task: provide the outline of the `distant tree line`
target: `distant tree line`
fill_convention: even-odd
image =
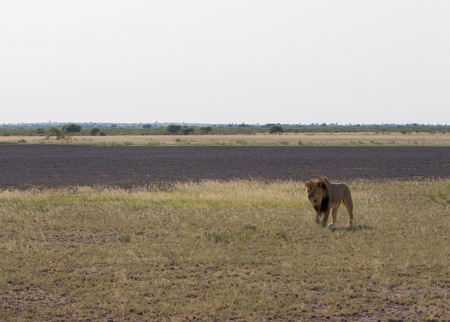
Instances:
[[[143,124],[139,127],[132,127],[128,126],[122,127],[118,124],[108,124],[107,128],[99,125],[93,126],[82,125],[74,123],[68,123],[60,126],[44,127],[40,126],[32,127],[26,124],[22,126],[18,125],[13,126],[5,125],[0,125],[0,136],[18,135],[23,136],[54,136],[58,138],[62,138],[66,136],[82,136],[129,135],[211,135],[244,134],[253,134],[264,133],[269,134],[292,133],[333,133],[356,132],[395,133],[401,133],[405,134],[417,132],[440,133],[450,132],[450,125],[426,125],[416,124],[398,125],[394,124],[380,125],[353,125],[319,124],[301,125],[279,124],[250,125],[244,123],[240,124],[218,125],[200,125],[168,124],[165,126],[156,126],[147,123]]]

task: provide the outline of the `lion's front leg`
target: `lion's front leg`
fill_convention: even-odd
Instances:
[[[320,225],[321,223],[321,213],[317,212],[316,215],[315,222]]]
[[[315,221],[317,224],[321,224],[321,217],[322,213],[321,213],[319,205],[314,205],[314,209],[316,212],[316,216]]]
[[[332,216],[332,221],[329,225],[329,227],[334,227],[336,223],[337,215],[338,208],[332,208],[331,212]]]
[[[322,222],[322,227],[326,227],[327,225],[328,218],[330,213],[330,209],[327,210],[323,213],[324,215]]]

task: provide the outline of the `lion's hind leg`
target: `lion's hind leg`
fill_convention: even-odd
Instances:
[[[352,226],[353,222],[353,203],[350,191],[348,187],[344,193],[344,196],[343,203],[346,208],[348,212],[349,218],[348,226]]]

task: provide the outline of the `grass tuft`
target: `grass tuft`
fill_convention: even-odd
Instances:
[[[257,228],[257,226],[253,224],[249,223],[247,223],[243,225],[243,229],[246,230],[250,230],[255,231]]]
[[[122,244],[126,244],[130,242],[131,240],[131,236],[127,234],[125,235],[121,235],[119,238],[119,242],[124,243]]]
[[[231,241],[231,234],[228,232],[205,232],[204,235],[207,240],[210,240],[216,242],[214,243],[227,244]]]

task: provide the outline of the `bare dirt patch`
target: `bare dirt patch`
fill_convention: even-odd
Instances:
[[[65,295],[60,295],[44,291],[44,290],[39,287],[32,287],[19,284],[7,284],[7,289],[3,291],[0,300],[0,310],[19,311],[29,310],[31,312],[35,308],[44,306],[50,308],[65,306],[69,306],[75,302],[75,300]]]
[[[21,145],[0,146],[0,187],[52,187],[76,185],[109,185],[127,187],[138,185],[150,185],[150,189],[157,183],[180,181],[196,181],[204,179],[222,180],[243,179],[283,180],[305,180],[317,175],[325,175],[334,180],[369,179],[381,179],[390,178],[411,180],[434,178],[445,178],[450,176],[450,147],[185,147],[105,147],[83,146]]]

